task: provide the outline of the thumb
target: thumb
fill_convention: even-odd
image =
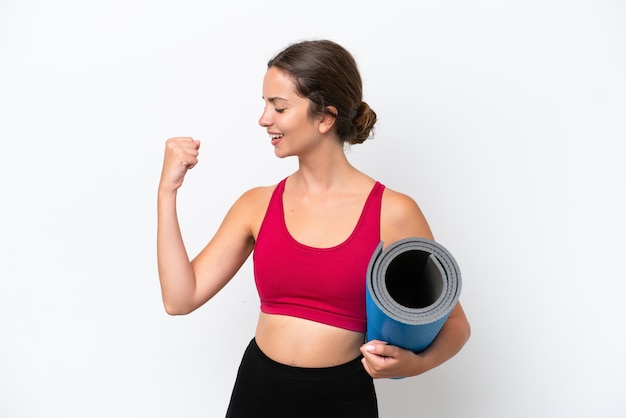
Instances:
[[[377,340],[373,340],[368,342],[362,346],[362,350],[368,353],[380,355],[384,355],[387,346],[387,342]]]

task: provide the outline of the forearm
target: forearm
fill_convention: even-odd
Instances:
[[[455,309],[455,314],[450,316],[431,345],[424,351],[416,355],[415,369],[413,374],[421,374],[439,366],[457,354],[463,347],[470,337],[470,326],[459,304]]]
[[[196,281],[194,272],[182,238],[176,210],[176,191],[159,191],[158,199],[157,246],[157,256],[159,277],[165,310],[172,315],[189,313],[192,309],[196,285]]]
[[[461,306],[457,304],[433,343],[423,352],[416,354],[409,350],[377,340],[368,341],[360,348],[363,355],[363,364],[367,372],[374,378],[383,378],[406,377],[420,375],[442,364],[457,354],[468,340],[470,333],[470,326]]]

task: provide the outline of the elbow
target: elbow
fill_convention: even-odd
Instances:
[[[464,346],[469,340],[472,332],[470,323],[463,309],[459,303],[455,308],[455,312],[454,316],[456,325],[455,328],[459,339]]]
[[[165,310],[168,315],[173,316],[180,316],[185,315],[189,312],[185,312],[185,311],[167,307],[166,306]]]
[[[192,312],[193,310],[195,310],[188,306],[184,306],[179,304],[175,304],[164,302],[164,308],[166,313],[171,316],[179,316],[186,315]]]
[[[465,323],[465,325],[463,331],[463,344],[466,344],[469,340],[471,336],[471,326],[468,320],[466,318]]]

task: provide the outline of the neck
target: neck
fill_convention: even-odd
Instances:
[[[294,183],[311,191],[321,192],[344,186],[354,174],[359,172],[351,165],[346,156],[341,142],[325,148],[321,147],[316,150],[316,152],[298,157],[299,167],[297,171],[291,176]]]

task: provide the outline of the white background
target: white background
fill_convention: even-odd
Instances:
[[[377,381],[382,417],[626,417],[626,334],[624,301],[626,85],[626,4],[619,0],[435,1],[235,1],[231,2],[119,0],[105,2],[0,0],[0,416],[8,418],[57,417],[223,417],[242,351],[254,332],[258,304],[249,261],[218,297],[187,317],[168,317],[161,306],[155,255],[156,193],[164,142],[170,136],[187,135],[202,139],[201,163],[190,173],[179,195],[181,225],[191,256],[206,244],[232,202],[249,187],[274,184],[295,169],[295,160],[278,160],[257,121],[262,109],[261,84],[267,60],[292,41],[330,37],[354,53],[365,81],[365,99],[379,115],[375,139],[347,151],[355,165],[391,188],[413,195],[424,211],[438,240],[454,254],[463,272],[463,302],[473,328],[472,339],[457,357],[423,376],[397,381]]]

